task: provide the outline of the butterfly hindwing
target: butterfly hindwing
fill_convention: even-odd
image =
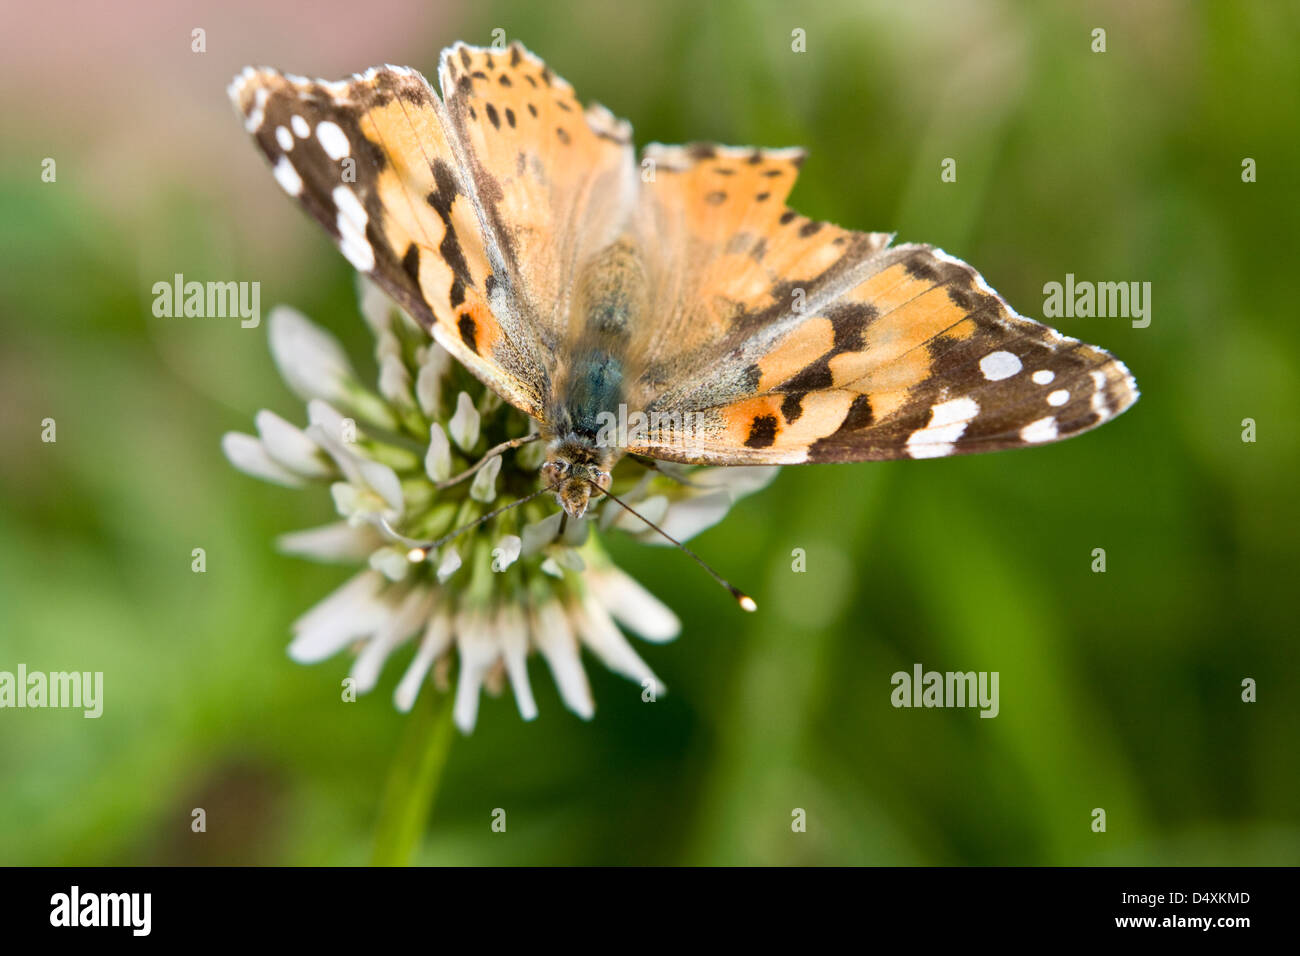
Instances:
[[[667,460],[721,464],[785,464],[937,457],[1026,446],[1070,437],[1109,420],[1136,401],[1137,389],[1125,366],[1108,353],[1017,315],[971,267],[930,246],[901,244],[845,269],[840,279],[818,293],[805,294],[802,310],[789,303],[766,313],[746,340],[718,360],[707,376],[678,384],[669,398],[651,403],[651,422],[668,422],[631,451]]]

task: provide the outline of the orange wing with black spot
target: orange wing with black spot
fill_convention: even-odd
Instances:
[[[266,69],[246,69],[232,84],[229,92],[252,137],[271,163],[276,180],[334,237],[341,251],[358,270],[371,276],[467,368],[516,407],[535,415],[543,407],[546,385],[537,333],[509,311],[491,304],[493,284],[499,276],[473,191],[463,172],[439,101],[419,72],[387,65],[340,82],[311,80]]]
[[[633,207],[638,186],[629,125],[598,104],[582,107],[571,86],[517,42],[502,51],[457,44],[443,52],[439,73],[445,107],[458,160],[479,205],[490,255],[502,284],[494,298],[532,328],[550,353],[559,354],[568,331],[572,293],[582,265],[621,236]]]
[[[639,221],[659,295],[654,319],[639,338],[642,374],[639,397],[649,428],[628,450],[651,457],[688,463],[768,464],[934,457],[1023,446],[1065,438],[1105,422],[1130,406],[1139,394],[1125,366],[1108,353],[1016,314],[971,266],[927,245],[889,246],[889,234],[853,232],[802,217],[784,204],[803,153],[701,145],[647,148],[656,178],[643,189]],[[660,247],[651,243],[654,234],[669,237]]]
[[[336,84],[250,69],[234,81],[230,94],[280,184],[326,228],[350,262],[374,278],[472,372],[509,402],[539,420],[563,415],[556,382],[574,374],[571,352],[587,343],[581,298],[630,303],[617,358],[630,410],[646,412],[649,430],[627,449],[669,461],[739,464],[933,457],[1035,444],[1075,435],[1124,411],[1138,396],[1131,375],[1114,357],[1018,315],[966,264],[926,245],[891,246],[889,234],[854,232],[801,216],[786,205],[803,152],[707,145],[646,147],[638,176],[628,125],[597,104],[582,108],[571,87],[520,45],[494,50],[457,45],[444,52],[440,67],[441,101],[416,71],[387,66]],[[637,294],[618,294],[631,281]]]
[[[229,91],[249,131],[270,162],[277,181],[330,233],[350,262],[381,285],[473,373],[512,404],[539,420],[544,416],[569,314],[569,298],[579,264],[622,234],[633,205],[637,185],[628,125],[598,105],[580,107],[571,87],[519,44],[496,51],[458,44],[444,52],[440,69],[441,101],[417,71],[387,65],[336,83],[249,69],[236,78]]]

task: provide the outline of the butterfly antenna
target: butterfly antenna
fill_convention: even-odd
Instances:
[[[378,523],[391,538],[409,548],[408,558],[414,562],[423,561],[430,553],[449,541],[507,511],[531,501],[541,495],[554,490],[559,485],[557,483],[540,489],[510,503],[489,512],[460,528],[433,541],[422,542],[408,537],[395,530],[386,519],[381,517]]]
[[[609,498],[640,520],[689,556],[698,564],[716,581],[730,592],[742,609],[751,613],[757,609],[756,601],[726,580],[690,548],[670,535],[610,492],[602,488],[596,482],[586,479],[597,491]]]

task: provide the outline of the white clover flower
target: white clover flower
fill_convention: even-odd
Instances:
[[[342,400],[356,377],[341,345],[334,337],[292,308],[281,306],[273,310],[268,321],[270,344],[273,359],[286,383],[300,398],[307,400],[318,398],[328,401]]]
[[[376,339],[377,391],[362,386],[338,340],[292,309],[274,309],[268,324],[273,358],[291,389],[308,403],[305,428],[264,410],[256,416],[257,436],[229,432],[221,443],[226,456],[240,471],[283,486],[328,488],[340,521],[280,537],[281,551],[309,559],[362,565],[359,572],[293,623],[289,655],[300,663],[316,663],[347,649],[356,654],[351,672],[359,693],[374,689],[390,657],[405,657],[405,671],[393,692],[396,708],[408,712],[428,682],[448,693],[453,661],[456,665],[453,718],[465,734],[476,724],[482,690],[496,693],[509,684],[523,720],[537,716],[527,662],[534,652],[544,660],[568,709],[587,720],[596,709],[581,659],[584,648],[615,672],[662,692],[663,684],[627,641],[620,627],[652,643],[672,640],[682,628],[676,614],[609,560],[593,529],[626,531],[649,543],[663,542],[657,533],[611,501],[595,502],[582,521],[569,521],[547,495],[501,512],[432,552],[421,546],[525,497],[539,488],[540,441],[488,459],[468,480],[437,487],[477,464],[495,444],[529,434],[533,424],[471,377],[371,283],[362,281],[362,313]],[[737,499],[768,484],[776,468],[648,468],[627,459],[614,471],[615,493],[675,538],[683,541],[720,520]]]

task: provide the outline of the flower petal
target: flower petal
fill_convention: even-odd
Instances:
[[[502,459],[501,455],[496,455],[474,474],[469,494],[472,499],[485,503],[491,503],[497,497],[496,480],[502,468]]]
[[[354,562],[363,560],[384,543],[384,539],[369,525],[355,526],[343,521],[316,528],[287,533],[279,537],[277,545],[283,553],[320,561]]]
[[[357,693],[366,693],[373,689],[379,678],[383,665],[393,650],[422,627],[433,602],[433,591],[426,587],[414,587],[394,605],[390,603],[391,613],[367,643],[355,661],[350,673],[355,680]]]
[[[317,399],[336,400],[344,397],[348,384],[356,379],[346,354],[335,337],[297,311],[286,306],[277,306],[269,315],[269,339],[273,358],[282,376],[291,389],[304,400]]]
[[[309,477],[330,477],[336,472],[318,445],[300,429],[271,411],[263,410],[257,413],[255,420],[262,443],[270,457],[293,472]]]
[[[449,544],[445,547],[440,561],[437,567],[436,576],[439,583],[445,583],[462,565],[463,561],[455,547]]]
[[[383,574],[389,581],[398,582],[406,578],[410,571],[412,564],[408,557],[408,551],[391,546],[386,546],[378,549],[369,556],[368,565]]]
[[[431,425],[429,447],[425,457],[425,470],[430,479],[436,483],[444,481],[451,476],[451,456],[450,443],[441,425],[435,422]]]
[[[390,329],[393,314],[397,307],[396,303],[372,280],[358,273],[359,306],[363,317],[375,335],[379,337]]]
[[[392,356],[396,359],[402,359],[402,340],[386,329],[377,334],[374,344],[374,360],[382,365],[384,359]]]
[[[585,561],[579,553],[571,548],[558,549],[553,557],[554,562],[560,567],[579,574],[584,571],[586,567]]]
[[[359,459],[361,472],[368,486],[382,496],[384,500],[399,518],[403,511],[404,503],[400,480],[392,468],[384,464],[366,459]]]
[[[401,407],[410,407],[414,405],[414,398],[412,394],[410,374],[400,356],[400,344],[394,337],[393,341],[399,350],[399,354],[384,354],[380,360],[379,392],[391,404]]]
[[[496,624],[505,666],[521,717],[527,722],[537,718],[538,711],[529,682],[526,663],[528,644],[528,626],[522,610],[515,604],[504,604],[499,611]]]
[[[594,714],[594,703],[586,674],[582,664],[577,641],[569,617],[558,601],[552,600],[538,608],[534,614],[533,640],[551,671],[565,706],[584,720],[590,720]]]
[[[307,428],[307,435],[324,449],[336,463],[348,482],[359,492],[369,492],[378,497],[387,508],[383,516],[391,521],[403,515],[404,505],[401,483],[393,469],[387,465],[358,455],[340,441],[331,436],[325,428],[317,423]],[[341,509],[346,508],[348,514],[375,510],[368,507],[363,495],[351,500],[350,505],[345,501],[341,501],[336,490],[335,497],[336,503]],[[337,482],[332,491],[338,487]]]
[[[722,520],[734,502],[731,495],[725,490],[696,496],[673,502],[660,520],[656,522],[665,533],[681,541],[686,541]],[[672,544],[652,529],[638,536],[644,543],[667,546]]]
[[[588,576],[588,584],[595,596],[619,624],[649,641],[660,643],[670,641],[680,634],[681,624],[675,613],[633,578],[615,566],[607,565],[599,568],[593,567]]]
[[[452,440],[464,451],[471,451],[479,439],[481,419],[480,413],[467,393],[463,391],[458,394],[456,411],[448,423],[448,431]]]
[[[504,535],[498,541],[492,551],[493,565],[493,572],[503,572],[519,558],[522,548],[522,540],[516,535]]]
[[[445,608],[435,611],[429,620],[419,649],[394,692],[394,704],[401,712],[409,712],[418,696],[420,688],[433,662],[450,648],[452,641],[452,621],[450,613]]]
[[[340,441],[344,441],[345,433],[345,421],[350,421],[326,401],[317,399],[308,402],[307,407],[309,423],[320,427],[330,436]],[[353,420],[351,434],[355,436],[360,433],[355,432],[355,424]]]
[[[500,656],[500,648],[486,616],[480,611],[458,613],[456,627],[456,642],[459,654],[460,668],[453,711],[453,720],[464,734],[472,732],[476,723],[480,693],[485,677]]]
[[[288,649],[291,658],[300,663],[313,663],[329,657],[354,640],[372,634],[390,616],[391,610],[379,596],[384,582],[383,576],[372,570],[366,570],[355,576],[300,617],[292,626],[294,637]]]
[[[623,508],[617,508],[617,514],[611,523],[613,527],[635,534],[649,533],[658,536],[656,532],[645,522],[660,524],[669,508],[669,499],[663,494],[650,497],[635,505],[637,512],[644,517],[645,521]]]
[[[441,417],[441,385],[452,363],[450,353],[435,343],[430,343],[423,356],[417,376],[415,388],[416,399],[422,412],[428,417]]]
[[[563,543],[571,548],[580,548],[588,539],[594,520],[590,517],[585,517],[570,521],[566,524],[563,536]]]
[[[303,479],[274,461],[267,452],[264,445],[254,436],[236,432],[228,432],[222,437],[222,451],[233,466],[247,475],[287,487],[302,487],[304,483]]]
[[[652,681],[657,692],[662,692],[664,687],[655,674],[636,653],[624,637],[604,607],[589,593],[570,609],[575,628],[583,644],[592,650],[609,669],[644,685],[648,681]]]
[[[563,512],[558,511],[539,521],[525,525],[521,530],[522,547],[521,552],[524,557],[529,557],[538,552],[555,539],[558,534],[563,516]]]
[[[727,490],[735,500],[763,489],[772,482],[780,470],[780,466],[731,466],[729,467],[712,467],[699,470],[690,475],[691,483],[703,487]]]

